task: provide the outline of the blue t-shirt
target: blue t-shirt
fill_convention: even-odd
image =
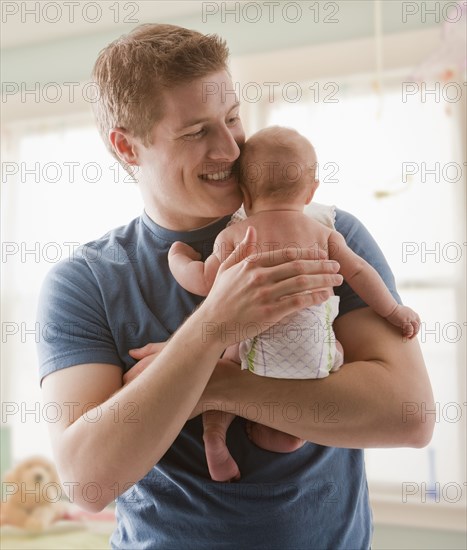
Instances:
[[[202,421],[200,416],[187,422],[170,448],[145,477],[116,499],[117,527],[110,540],[113,549],[213,549],[365,549],[370,546],[372,531],[371,513],[362,450],[327,447],[308,442],[299,450],[286,454],[268,452],[253,445],[245,434],[245,420],[237,415],[228,431],[227,444],[243,475],[238,483],[221,483],[210,480],[204,451]],[[229,216],[207,227],[187,232],[172,231],[158,226],[144,213],[133,221],[78,249],[72,258],[60,262],[48,274],[42,288],[38,316],[43,336],[38,346],[40,379],[54,371],[84,363],[108,363],[121,366],[124,373],[136,363],[127,350],[150,343],[166,341],[203,299],[186,291],[177,284],[169,270],[167,256],[171,244],[177,240],[184,241],[201,253],[204,260],[211,252],[216,235],[226,226]],[[335,227],[345,238],[349,246],[377,269],[395,298],[399,301],[392,274],[379,248],[362,224],[350,214],[337,209]],[[340,296],[340,315],[366,305],[345,283],[334,291]],[[333,413],[332,408],[327,413],[331,422]]]

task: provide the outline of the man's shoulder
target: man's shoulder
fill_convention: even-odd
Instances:
[[[362,221],[354,215],[346,211],[336,208],[335,225],[336,230],[343,235],[347,243],[355,252],[363,257],[371,264],[370,258],[373,257],[383,256],[381,250],[369,231]]]
[[[336,230],[343,234],[346,234],[354,230],[364,227],[361,221],[354,215],[349,212],[336,207],[335,210],[335,226]]]
[[[76,252],[76,257],[91,264],[101,259],[117,262],[124,259],[123,255],[127,255],[130,251],[135,250],[138,242],[141,238],[141,234],[140,230],[141,224],[141,218],[136,218],[126,225],[120,226],[109,231],[99,238],[88,242],[79,247]]]
[[[109,231],[100,237],[80,245],[76,243],[74,247],[70,247],[70,252],[69,256],[60,260],[49,270],[45,278],[44,285],[58,286],[65,283],[69,285],[76,283],[82,287],[83,282],[91,283],[95,278],[95,272],[104,270],[112,265],[119,264],[126,264],[135,258],[139,236],[138,227],[141,219],[137,218],[126,225],[117,227]]]

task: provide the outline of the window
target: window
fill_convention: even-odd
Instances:
[[[57,408],[43,406],[39,386],[36,347],[36,341],[42,337],[42,328],[36,324],[37,301],[42,280],[53,264],[72,255],[76,247],[105,234],[109,229],[125,224],[141,214],[143,207],[136,184],[106,150],[90,116],[82,115],[23,125],[16,124],[6,128],[3,142],[9,144],[4,156],[2,199],[2,384],[3,420],[10,429],[13,459],[22,459],[36,450],[52,456],[47,429],[47,421],[53,422],[57,413]]]
[[[466,400],[463,350],[465,346],[465,297],[463,285],[466,245],[464,241],[465,205],[463,183],[465,176],[460,152],[462,116],[452,103],[441,101],[401,101],[401,79],[386,78],[382,92],[376,91],[370,78],[353,78],[339,80],[338,102],[309,101],[289,102],[282,100],[258,105],[258,126],[277,124],[294,127],[313,142],[317,152],[320,184],[314,200],[326,204],[333,204],[356,215],[368,228],[382,249],[394,273],[403,302],[419,312],[422,322],[419,338],[435,394],[437,423],[432,443],[426,449],[387,449],[366,451],[367,472],[371,488],[377,491],[393,492],[400,499],[411,483],[420,488],[425,484],[427,500],[437,500],[444,488],[449,488],[448,502],[465,501],[465,432]],[[327,82],[311,82],[302,84],[302,89],[324,89]],[[424,405],[407,403],[401,417]]]

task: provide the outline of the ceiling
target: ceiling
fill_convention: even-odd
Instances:
[[[165,21],[175,18],[199,14],[201,20],[203,2],[195,0],[187,1],[102,1],[79,1],[75,0],[68,2],[57,1],[49,2],[2,2],[2,29],[1,44],[2,48],[13,48],[54,41],[64,37],[80,36],[108,31],[117,28],[123,30],[132,28],[139,23]]]

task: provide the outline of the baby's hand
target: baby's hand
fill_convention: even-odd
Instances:
[[[410,339],[416,336],[419,330],[421,321],[417,313],[407,306],[398,305],[392,313],[385,318],[394,325],[402,328],[402,335]]]
[[[169,251],[169,257],[177,254],[181,254],[191,259],[196,261],[201,260],[201,254],[195,251],[192,247],[187,244],[180,241],[175,241],[172,245]]]

